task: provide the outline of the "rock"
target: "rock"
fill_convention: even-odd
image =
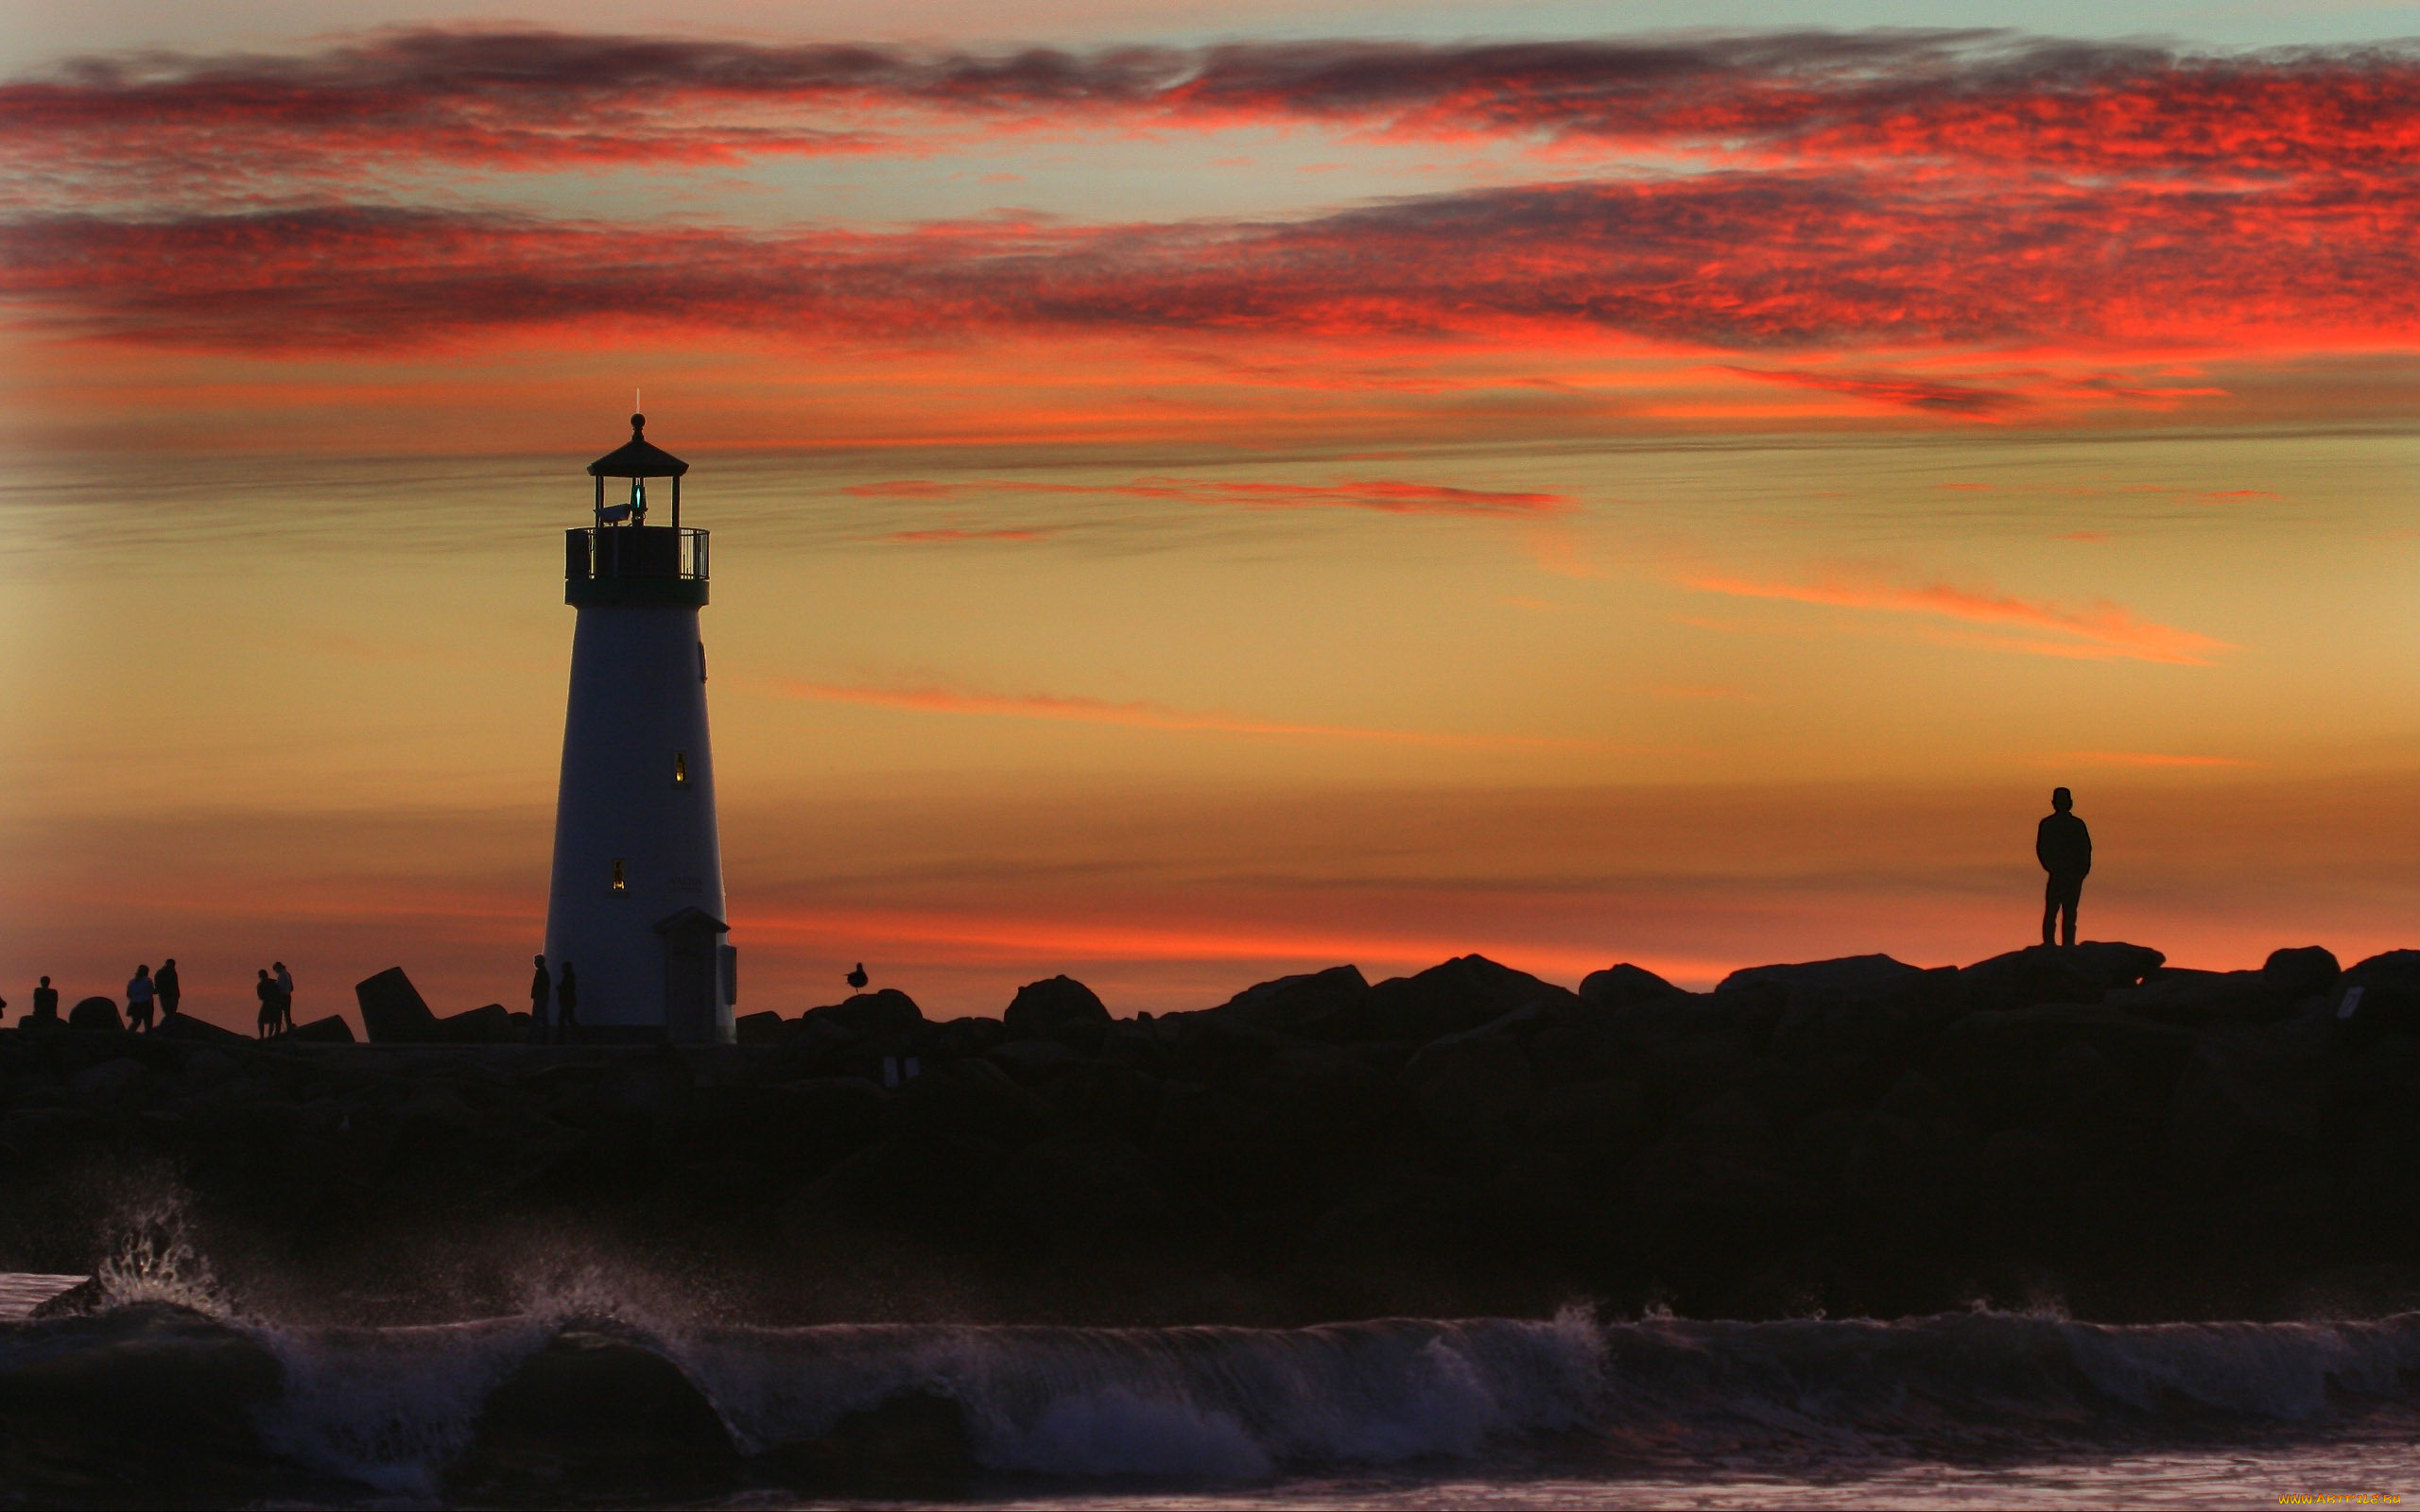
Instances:
[[[2200,1044],[2175,1082],[2169,1125],[2169,1168],[2187,1182],[2207,1185],[2227,1181],[2239,1189],[2316,1161],[2319,1131],[2329,1102],[2327,1066],[2318,1048],[2238,1031]]]
[[[2273,951],[2262,969],[2262,975],[2278,988],[2289,1000],[2297,1001],[2329,991],[2342,973],[2336,957],[2324,947],[2313,946]]]
[[[2164,968],[2140,987],[2117,988],[2104,994],[2101,1004],[2162,1022],[2191,1025],[2223,1022],[2266,1022],[2290,1013],[2295,1000],[2275,979],[2261,971],[2217,972]]]
[[[1011,1079],[1001,1069],[984,1058],[958,1060],[932,1070],[902,1085],[884,1109],[883,1125],[886,1135],[892,1138],[913,1135],[949,1138],[1014,1149],[1044,1136],[1053,1120],[1049,1105]]]
[[[2420,951],[2397,950],[2365,959],[2342,973],[2330,1004],[2336,1032],[2347,1049],[2365,1049],[2385,1036],[2420,1033]]]
[[[2098,1002],[2104,991],[2139,985],[2165,963],[2162,952],[2119,942],[2083,942],[2072,947],[2032,946],[1963,968],[1962,974],[1977,1008],[2004,1009],[2057,1003],[2084,1004]]]
[[[126,1097],[130,1091],[142,1083],[147,1071],[140,1062],[130,1058],[120,1057],[86,1069],[69,1079],[70,1094],[85,1106],[98,1108],[114,1106]]]
[[[1530,1103],[1525,1125],[1531,1139],[1582,1165],[1616,1166],[1639,1152],[1649,1128],[1648,1105],[1639,1086],[1630,1079],[1617,1077],[1568,1083],[1543,1091]]]
[[[1516,1040],[1502,1037],[1457,1038],[1435,1041],[1418,1052],[1405,1067],[1401,1079],[1417,1098],[1422,1112],[1431,1123],[1448,1130],[1461,1129],[1479,1121],[1503,1122],[1522,1117],[1536,1079],[1526,1048]]]
[[[986,1212],[982,1199],[1006,1159],[996,1148],[947,1136],[908,1132],[856,1152],[808,1186],[783,1212],[783,1228],[794,1244],[821,1242],[835,1227],[868,1224],[930,1237],[962,1236],[981,1229]]]
[[[502,1004],[492,1004],[437,1021],[436,1029],[440,1041],[459,1044],[498,1045],[519,1042],[521,1037],[514,1034],[510,1012]]]
[[[767,1045],[782,1043],[786,1037],[786,1022],[778,1012],[769,1010],[736,1016],[734,1022],[735,1042],[743,1045]]]
[[[147,1303],[93,1317],[68,1317],[31,1326],[41,1343],[0,1366],[0,1418],[9,1427],[0,1446],[0,1478],[13,1501],[62,1505],[229,1505],[253,1503],[279,1468],[260,1439],[259,1424],[274,1412],[282,1395],[282,1366],[268,1347],[247,1334],[174,1307]]]
[[[973,1016],[927,1023],[919,1031],[913,1049],[928,1062],[936,1063],[970,1056],[981,1056],[1007,1040],[1006,1026],[997,1019]]]
[[[298,1025],[283,1037],[286,1042],[349,1044],[356,1042],[350,1023],[340,1016],[332,1015]]]
[[[1456,958],[1409,977],[1391,979],[1372,988],[1369,1006],[1373,1038],[1420,1042],[1479,1026],[1533,1004],[1578,1005],[1576,993],[1475,954]]]
[[[224,1028],[198,1018],[190,1012],[181,1012],[159,1019],[152,1032],[153,1038],[164,1041],[206,1045],[251,1044],[253,1037]]]
[[[1825,990],[1838,995],[1870,996],[1908,979],[1922,974],[1922,970],[1884,954],[1871,954],[1804,963],[1763,966],[1734,971],[1715,988],[1718,994],[1735,991],[1763,983],[1778,983],[1790,988]]]
[[[1035,1039],[1011,1040],[988,1052],[985,1058],[1005,1070],[1018,1081],[1028,1085],[1044,1081],[1085,1062],[1085,1057],[1070,1047],[1056,1040]]]
[[[1252,986],[1214,1011],[1248,1026],[1276,1030],[1335,1044],[1366,1038],[1370,1027],[1370,986],[1357,966],[1344,965],[1315,972],[1288,976]]]
[[[802,1024],[830,1023],[849,1032],[875,1055],[895,1055],[907,1052],[925,1022],[918,1005],[907,993],[895,988],[883,988],[872,993],[858,993],[837,1005],[809,1009],[802,1018]]]
[[[1063,1039],[1088,1048],[1097,1047],[1100,1034],[1111,1022],[1111,1014],[1087,986],[1063,974],[1021,987],[1003,1017],[1009,1040]]]
[[[1591,1005],[1610,1007],[1660,998],[1683,995],[1683,989],[1652,972],[1630,963],[1621,963],[1590,974],[1582,981],[1579,995]]]
[[[2118,1075],[2131,1107],[2166,1107],[2177,1077],[2197,1041],[2187,1030],[2100,1008],[2071,1005],[2044,1005],[2023,1009],[1986,1011],[1967,1015],[1944,1030],[1929,1057],[1927,1074],[1944,1091],[1957,1115],[1980,1130],[2039,1122],[2042,1109],[2055,1101],[2063,1050],[2078,1042],[2093,1049]]]
[[[738,1453],[715,1409],[674,1364],[646,1348],[609,1333],[573,1327],[526,1360],[485,1400],[471,1446],[450,1477],[458,1493],[493,1495],[498,1487],[524,1485],[558,1493],[563,1485],[595,1488],[646,1484],[653,1494],[719,1486],[738,1469]]]
[[[965,1413],[951,1398],[928,1391],[912,1391],[888,1398],[875,1406],[845,1413],[821,1435],[807,1444],[779,1446],[769,1458],[786,1479],[805,1484],[821,1495],[856,1498],[959,1499],[975,1468]]]
[[[401,967],[393,967],[355,984],[356,1002],[369,1040],[373,1043],[437,1043],[441,1038],[437,1020]]]
[[[1157,1172],[1142,1151],[1121,1140],[1058,1136],[1035,1143],[1008,1160],[985,1199],[996,1224],[1034,1244],[1091,1259],[1098,1245],[1163,1237],[1172,1226],[1175,1211],[1159,1186]]]
[[[95,995],[79,1001],[71,1007],[67,1022],[71,1028],[96,1031],[124,1032],[126,1027],[115,1000]]]

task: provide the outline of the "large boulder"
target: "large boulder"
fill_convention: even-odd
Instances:
[[[1374,1038],[1419,1042],[1475,1028],[1533,1005],[1578,1005],[1578,994],[1474,954],[1453,959],[1409,977],[1390,979],[1370,989],[1371,1030]]]
[[[809,1009],[802,1018],[802,1023],[833,1025],[847,1031],[855,1040],[878,1054],[905,1054],[925,1022],[915,1000],[897,988],[882,988],[871,993],[856,993],[840,1004]]]
[[[1316,972],[1292,975],[1260,983],[1240,993],[1215,1011],[1247,1025],[1276,1030],[1329,1042],[1346,1042],[1368,1038],[1370,986],[1357,966],[1343,965]]]
[[[1945,1091],[1960,1117],[1983,1131],[2018,1123],[2039,1126],[2061,1097],[2072,1065],[2061,1056],[2072,1044],[2090,1046],[2116,1074],[2128,1107],[2152,1109],[2168,1105],[2177,1076],[2195,1046],[2195,1037],[2185,1029],[2095,1006],[2043,1005],[2022,1009],[1971,1013],[1942,1031],[1926,1069],[1930,1079]]]
[[[164,1016],[152,1031],[155,1038],[173,1042],[206,1044],[250,1043],[252,1038],[204,1021],[185,1011]],[[349,1030],[345,1038],[351,1039]]]
[[[1968,966],[1961,973],[1975,1007],[2003,1009],[2051,1004],[2086,1004],[2098,1002],[2108,989],[2136,987],[2161,969],[2166,957],[2159,951],[2125,943],[2088,941],[2070,947],[2032,946]]]
[[[904,1083],[883,1110],[883,1128],[887,1138],[938,1137],[1014,1150],[1045,1135],[1054,1119],[1050,1106],[985,1058],[966,1058],[935,1068]]]
[[[401,967],[391,968],[355,984],[356,1002],[369,1040],[373,1043],[437,1043],[443,1040],[436,1018]]]
[[[1630,963],[1620,963],[1587,975],[1582,982],[1579,994],[1583,1001],[1598,1006],[1616,1007],[1637,1002],[1682,995],[1684,990],[1655,973]]]
[[[489,1395],[477,1418],[475,1435],[450,1476],[455,1493],[473,1500],[526,1498],[540,1485],[560,1495],[566,1485],[590,1493],[644,1476],[650,1485],[679,1486],[692,1495],[720,1485],[738,1465],[738,1452],[712,1405],[671,1361],[616,1333],[569,1328],[526,1360]]]
[[[71,1008],[68,1018],[70,1027],[94,1031],[123,1032],[126,1026],[115,1000],[100,996],[92,996],[79,1001]]]
[[[2266,1022],[2289,1014],[2297,997],[2267,972],[2251,971],[2220,972],[2170,968],[2162,970],[2139,987],[2116,988],[2102,995],[2103,1006],[2118,1007],[2158,1022],[2187,1025],[2224,1022]]]
[[[340,1016],[330,1015],[297,1026],[284,1037],[285,1042],[350,1044],[357,1041],[349,1022]],[[233,1036],[239,1040],[244,1037]]]
[[[735,1042],[743,1045],[768,1045],[781,1043],[785,1037],[786,1022],[778,1012],[767,1010],[737,1016],[734,1022]]]
[[[1923,969],[1903,963],[1886,954],[1871,954],[1803,963],[1771,965],[1741,969],[1729,974],[1715,988],[1718,994],[1736,991],[1766,983],[1778,983],[1795,991],[1807,989],[1846,996],[1871,996],[1922,973]]]
[[[519,1042],[523,1036],[516,1033],[511,1013],[502,1004],[492,1004],[438,1021],[437,1029],[442,1042],[460,1044],[493,1045]]]
[[[1002,1018],[1011,1040],[1044,1039],[1097,1043],[1112,1018],[1102,1001],[1085,985],[1064,974],[1022,986]]]
[[[2420,951],[2396,950],[2364,959],[2343,972],[2331,998],[2338,1031],[2350,1047],[2367,1046],[2384,1036],[2420,1033]]]
[[[2316,945],[2273,951],[2262,968],[2262,974],[2290,999],[2298,1001],[2329,992],[2342,974],[2340,963],[2330,951]]]
[[[987,1205],[998,1228],[1046,1247],[1070,1251],[1088,1261],[1100,1245],[1157,1238],[1168,1232],[1175,1213],[1149,1157],[1132,1144],[1120,1140],[1061,1136],[1038,1142],[1009,1160],[987,1195]]]
[[[1458,1130],[1480,1122],[1500,1123],[1517,1120],[1526,1112],[1536,1079],[1526,1046],[1510,1036],[1464,1036],[1438,1040],[1420,1050],[1404,1068],[1400,1078],[1418,1100],[1424,1117],[1444,1131]]]

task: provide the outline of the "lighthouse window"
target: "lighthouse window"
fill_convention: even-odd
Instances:
[[[689,786],[689,774],[684,752],[676,751],[673,766],[673,785],[677,788],[685,788]]]
[[[707,672],[705,649],[701,641],[698,644],[698,655],[700,674],[700,682],[707,680]]]
[[[616,859],[612,862],[612,874],[609,891],[618,894],[626,892],[628,886],[624,860]]]

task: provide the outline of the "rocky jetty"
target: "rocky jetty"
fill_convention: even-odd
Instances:
[[[1907,1314],[1985,1302],[2110,1318],[2290,1316],[2420,1299],[2420,952],[2393,952],[2344,970],[2323,949],[2280,950],[2259,971],[2178,971],[2143,946],[2089,943],[1926,971],[1880,955],[1749,969],[1699,994],[1624,964],[1568,989],[1474,955],[1374,986],[1351,966],[1259,984],[1215,1009],[1124,1019],[1065,976],[1024,987],[1000,1017],[931,1021],[896,989],[740,1022],[736,1047],[519,1046],[501,1008],[440,1021],[396,971],[363,984],[373,1035],[430,1043],[347,1045],[330,1029],[264,1045],[184,1019],[137,1038],[96,1012],[0,1034],[0,1266],[89,1271],[134,1212],[168,1204],[230,1286],[403,1314],[525,1302],[539,1279],[588,1268],[747,1299],[753,1316],[1194,1321],[1531,1312],[1577,1298],[1700,1315]]]

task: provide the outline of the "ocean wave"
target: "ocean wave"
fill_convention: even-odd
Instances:
[[[1782,1442],[1870,1448],[1890,1442],[2039,1442],[2223,1418],[2308,1425],[2358,1400],[2407,1400],[2420,1376],[2420,1314],[2330,1324],[2204,1323],[2124,1327],[1985,1312],[1892,1321],[1831,1320],[1731,1323],[1656,1318],[1603,1324],[1577,1308],[1551,1319],[1379,1320],[1295,1329],[882,1325],[706,1327],[598,1314],[585,1299],[516,1317],[394,1329],[290,1328],[237,1315],[208,1318],[147,1301],[95,1316],[0,1328],[0,1383],[26,1363],[76,1355],[86,1378],[155,1367],[164,1350],[186,1349],[224,1364],[237,1348],[274,1358],[278,1386],[252,1409],[265,1451],[300,1469],[396,1495],[436,1495],[481,1441],[508,1385],[544,1378],[559,1416],[585,1412],[630,1382],[634,1358],[710,1408],[735,1457],[769,1456],[825,1442],[860,1416],[908,1399],[948,1403],[972,1467],[997,1473],[1249,1483],[1301,1470],[1481,1454],[1491,1446],[1562,1434],[1607,1452],[1728,1452]]]

